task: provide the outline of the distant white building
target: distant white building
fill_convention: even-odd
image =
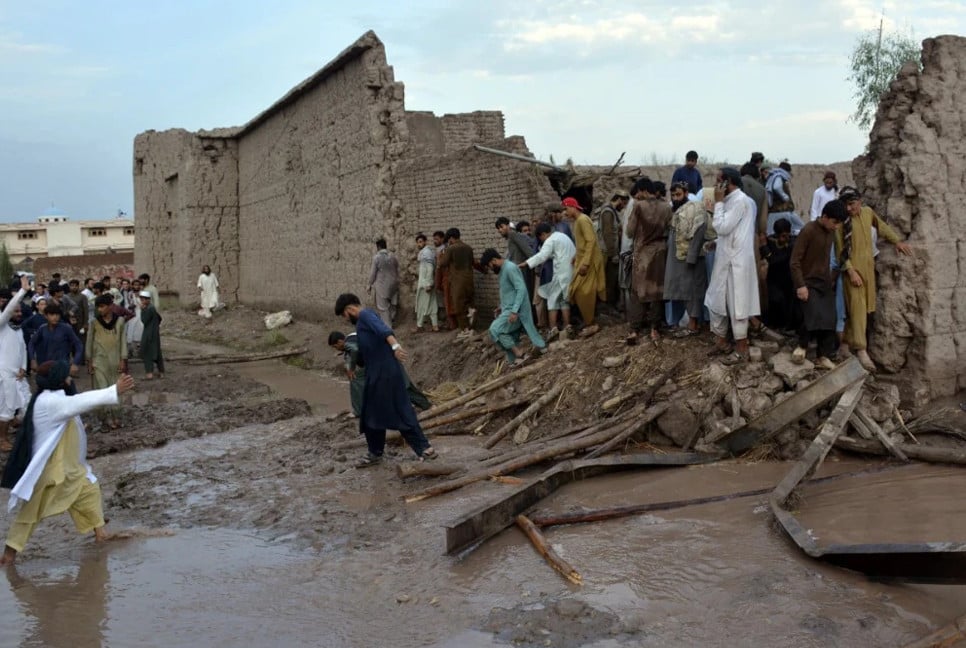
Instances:
[[[61,209],[50,207],[33,223],[0,223],[0,239],[5,245],[12,263],[16,264],[28,257],[32,259],[46,257],[96,254],[118,252],[134,252],[135,228],[134,220],[129,218],[118,218],[106,220],[86,220],[72,221]]]

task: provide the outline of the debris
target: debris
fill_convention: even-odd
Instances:
[[[894,445],[910,459],[926,462],[966,465],[966,450],[922,445],[898,443]],[[868,454],[881,455],[890,454],[888,450],[877,441],[869,441],[845,437],[841,437],[834,442],[836,447],[845,450]]]
[[[623,354],[618,356],[607,357],[603,359],[602,364],[604,368],[613,368],[618,367],[622,365],[626,362],[627,358],[627,354]]]
[[[892,441],[887,434],[885,434],[876,421],[866,414],[861,409],[857,408],[853,414],[853,421],[856,420],[867,430],[873,435],[895,456],[902,461],[909,461],[908,456],[896,445]]]
[[[547,360],[543,360],[494,379],[463,395],[435,406],[429,410],[420,413],[417,418],[421,422],[435,417],[468,403],[485,394],[545,368]]]
[[[277,312],[268,314],[264,318],[265,325],[268,330],[272,330],[286,326],[292,322],[292,317],[291,312],[287,310]]]
[[[763,414],[742,427],[731,432],[716,442],[732,454],[741,453],[768,439],[785,427],[792,424],[809,412],[842,393],[851,385],[867,374],[854,356],[817,379],[804,389],[779,403]]]
[[[516,524],[530,540],[537,551],[552,567],[569,581],[578,585],[582,585],[582,577],[571,565],[561,558],[549,544],[539,529],[529,518],[521,514],[515,518]]]
[[[524,423],[521,423],[513,435],[513,440],[516,445],[521,445],[528,441],[531,433],[531,428]]]
[[[398,476],[403,479],[416,476],[442,476],[454,474],[466,470],[465,465],[449,464],[442,464],[438,462],[416,461],[410,462],[401,462],[396,465],[396,471]]]
[[[463,420],[471,418],[476,418],[497,412],[524,404],[531,400],[533,394],[528,394],[514,399],[504,400],[493,404],[485,405],[455,413],[448,416],[441,416],[421,423],[421,427],[425,430],[443,426]]]
[[[810,374],[814,368],[814,364],[806,359],[800,364],[794,363],[790,352],[782,352],[774,355],[769,359],[769,363],[774,373],[783,379],[786,385],[791,388]]]
[[[549,403],[550,403],[560,396],[564,387],[564,382],[557,382],[555,385],[518,415],[490,436],[484,444],[484,448],[492,448],[509,433],[538,412]]]
[[[749,349],[748,361],[754,363],[758,363],[762,361],[763,357],[762,353],[762,349],[756,346],[750,346]]]
[[[603,383],[601,388],[602,392],[606,393],[610,392],[613,388],[615,380],[613,375],[608,375],[605,379]]]
[[[662,403],[649,408],[639,417],[632,417],[625,427],[609,441],[605,443],[587,455],[588,460],[597,457],[617,447],[633,435],[666,411],[669,406],[666,404]]]

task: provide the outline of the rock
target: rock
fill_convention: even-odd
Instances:
[[[676,384],[672,381],[668,381],[658,389],[655,393],[655,397],[660,398],[666,398],[672,395],[677,392],[678,388]]]
[[[784,381],[780,378],[772,373],[765,376],[758,385],[758,389],[762,392],[770,396],[774,396],[780,393],[784,393]]]
[[[652,427],[649,427],[646,436],[646,440],[649,444],[659,446],[674,446],[675,442],[671,439]]]
[[[698,420],[686,405],[682,402],[673,402],[663,414],[656,421],[658,428],[662,434],[674,441],[676,445],[683,447],[690,439],[698,425]]]
[[[716,386],[729,380],[731,373],[725,366],[717,362],[711,362],[702,372],[702,380],[713,390]]]
[[[806,360],[801,364],[792,363],[791,352],[783,352],[774,355],[769,360],[769,364],[773,372],[783,380],[787,386],[792,387],[805,378],[814,369],[814,365],[810,361]]]
[[[286,326],[292,322],[292,314],[287,310],[267,314],[264,318],[265,325],[268,330],[272,330]]]
[[[752,363],[758,363],[762,362],[763,356],[762,351],[759,347],[751,346],[749,349],[748,361]]]
[[[788,444],[780,446],[778,454],[782,460],[798,460],[805,452],[810,444],[802,439],[797,440]]]
[[[564,350],[571,342],[568,340],[559,340],[552,342],[548,345],[548,349],[552,352],[556,352]]]
[[[863,393],[858,407],[874,420],[878,423],[882,423],[892,418],[894,410],[892,405],[880,399],[875,397],[867,391]]]
[[[774,438],[775,442],[782,446],[797,441],[799,438],[799,428],[792,426],[788,426],[776,434]]]
[[[410,596],[406,594],[397,594],[396,599],[397,603],[405,603],[410,601]]]
[[[893,384],[886,383],[881,385],[879,392],[877,396],[878,400],[893,406],[898,407],[901,405],[901,396],[899,387]]]
[[[794,384],[794,391],[797,392],[803,390],[811,384],[811,381],[807,379],[803,379]]]
[[[785,391],[781,391],[774,395],[774,406],[793,396],[794,392]],[[778,378],[779,382],[782,381]]]
[[[609,374],[605,379],[602,385],[602,390],[606,395],[612,390],[615,381],[613,376]]]
[[[771,354],[779,353],[780,348],[780,344],[777,342],[769,340],[751,340],[751,348],[757,348],[764,352]]]
[[[627,354],[623,354],[618,356],[605,357],[602,362],[604,368],[613,368],[618,367],[622,365],[626,362],[627,358]]]
[[[755,389],[738,390],[738,398],[742,412],[750,419],[756,418],[772,407],[772,401],[769,396]]]
[[[740,369],[734,379],[734,385],[739,389],[746,389],[758,386],[762,378],[762,372],[760,367],[747,365]]]
[[[740,417],[735,421],[730,417],[725,419],[713,420],[707,421],[705,427],[708,431],[703,441],[706,443],[713,443],[730,433],[746,424],[746,418]]]
[[[531,433],[531,429],[525,424],[521,424],[516,430],[513,435],[513,441],[518,445],[525,443],[530,437]]]

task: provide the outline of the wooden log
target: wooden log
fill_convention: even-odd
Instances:
[[[397,476],[403,479],[416,476],[443,476],[465,471],[466,467],[464,465],[452,464],[444,464],[437,462],[417,462],[403,462],[396,465]]]
[[[425,430],[450,424],[471,418],[476,418],[521,405],[530,401],[532,397],[531,393],[514,399],[510,399],[497,403],[485,405],[444,416],[437,417],[421,423],[422,430]]]
[[[418,421],[426,421],[454,409],[502,386],[534,373],[548,366],[546,360],[542,360],[536,363],[499,377],[484,384],[470,391],[463,395],[424,411],[417,416]]]
[[[569,428],[561,433],[555,434],[543,439],[539,439],[520,446],[515,447],[503,452],[493,451],[488,455],[480,456],[479,461],[482,466],[490,466],[499,464],[514,458],[520,457],[547,447],[565,436],[577,435],[573,438],[580,438],[585,435],[594,433],[614,424],[621,419],[615,418],[592,427],[584,425]]]
[[[495,476],[511,473],[526,467],[537,464],[555,457],[568,454],[594,446],[607,441],[621,429],[619,425],[617,430],[610,428],[605,429],[593,434],[574,439],[566,439],[549,445],[529,454],[509,460],[499,464],[482,468],[456,478],[414,493],[404,499],[409,503],[414,502],[456,490],[470,484]]]
[[[197,354],[183,355],[176,355],[165,359],[169,361],[192,365],[205,364],[239,363],[281,358],[304,354],[308,351],[307,346],[298,348],[261,352],[253,352],[233,354],[213,354],[201,355]]]
[[[778,505],[783,506],[797,486],[817,470],[830,450],[835,441],[839,437],[857,405],[861,396],[864,381],[863,377],[847,389],[800,460],[790,470],[774,490],[771,501]]]
[[[851,426],[856,432],[858,435],[867,440],[872,440],[874,437],[873,433],[869,429],[863,422],[856,417],[854,412],[853,415],[849,422]]]
[[[491,413],[481,417],[472,423],[467,433],[474,435],[474,436],[482,434],[484,428],[489,424],[493,417],[493,413]]]
[[[582,585],[582,578],[578,571],[557,554],[534,523],[523,514],[516,516],[516,524],[529,539],[537,551],[548,563],[555,570],[571,582],[578,585]]]
[[[617,447],[633,435],[653,421],[665,412],[669,407],[667,403],[661,403],[647,409],[641,417],[632,419],[621,432],[616,435],[609,441],[600,446],[587,455],[588,459],[595,458]]]
[[[910,459],[924,462],[966,465],[966,450],[950,448],[931,447],[921,444],[900,443],[895,445]],[[886,455],[891,453],[878,441],[868,441],[839,436],[835,443],[835,447],[848,451],[866,454]]]
[[[858,380],[868,375],[857,359],[853,356],[803,389],[740,428],[729,433],[715,442],[732,454],[739,454],[769,439],[780,431],[831,399],[840,395]]]
[[[559,396],[563,390],[564,386],[563,382],[559,382],[538,399],[530,404],[526,409],[495,432],[488,438],[483,447],[487,448],[491,448],[508,434],[517,428],[517,427]]]
[[[885,434],[878,424],[860,408],[856,408],[853,414],[853,421],[857,419],[868,430],[896,457],[902,461],[907,462],[909,458],[891,439],[887,434]]]
[[[924,637],[905,646],[904,648],[953,648],[954,646],[961,645],[961,641],[966,637],[966,613],[959,617],[948,624]]]
[[[645,394],[643,402],[646,404],[652,399],[657,390],[661,388],[677,371],[682,362],[677,362],[662,374],[654,381],[636,387],[627,393],[610,398],[602,404],[601,409],[605,412],[614,410],[625,402],[642,394]]]

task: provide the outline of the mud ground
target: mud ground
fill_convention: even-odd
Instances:
[[[329,624],[339,628],[325,641],[308,631],[290,645],[365,645],[542,646],[715,645],[714,637],[731,636],[728,645],[740,645],[742,635],[777,645],[794,636],[793,646],[900,645],[957,616],[966,603],[962,588],[930,589],[868,584],[860,577],[808,561],[764,522],[755,501],[711,511],[711,522],[689,512],[554,532],[551,539],[574,551],[589,584],[580,591],[566,584],[539,559],[519,533],[510,530],[462,561],[442,556],[442,524],[506,491],[506,486],[486,482],[418,505],[405,505],[400,497],[429,483],[424,480],[398,481],[393,465],[413,458],[405,447],[393,447],[388,464],[362,472],[351,467],[362,449],[346,447],[359,440],[355,421],[344,414],[349,402],[339,360],[324,344],[329,329],[345,323],[294,323],[277,334],[262,333],[261,313],[238,307],[206,321],[188,312],[165,312],[163,342],[167,355],[209,352],[230,341],[233,349],[259,350],[307,345],[304,398],[290,398],[265,386],[293,368],[276,361],[254,371],[245,365],[197,366],[171,362],[164,380],[140,381],[123,410],[124,428],[111,432],[89,416],[89,445],[113,526],[171,530],[196,539],[195,531],[232,530],[293,551],[300,568],[272,587],[292,587],[290,606],[330,604]],[[410,373],[427,388],[446,389],[500,371],[500,354],[481,339],[457,343],[451,334],[400,335],[411,352]],[[621,505],[648,497],[672,499],[694,492],[696,482],[685,473],[668,471],[660,475],[627,477],[555,496],[548,505]],[[572,397],[596,403],[600,396],[594,369],[605,355],[625,353],[622,328],[612,326],[588,342],[575,342],[560,349],[560,378],[573,382]],[[46,521],[22,557],[21,570],[69,552],[80,541],[71,534],[68,518]],[[661,348],[639,347],[655,371],[681,360],[685,376],[705,362],[685,341],[668,341]],[[722,466],[717,478],[701,480],[702,488],[735,490],[740,484],[725,483],[743,475],[772,484],[784,468],[767,464]],[[479,449],[479,440],[458,435],[433,440],[446,462],[466,459]],[[546,421],[564,424],[597,412],[565,409],[549,412]],[[245,587],[270,587],[262,575]],[[740,622],[741,615],[757,619],[753,629]],[[145,541],[154,550],[173,539]],[[738,619],[725,612],[737,604]],[[144,372],[132,362],[136,380]],[[858,597],[853,610],[843,601]]]

